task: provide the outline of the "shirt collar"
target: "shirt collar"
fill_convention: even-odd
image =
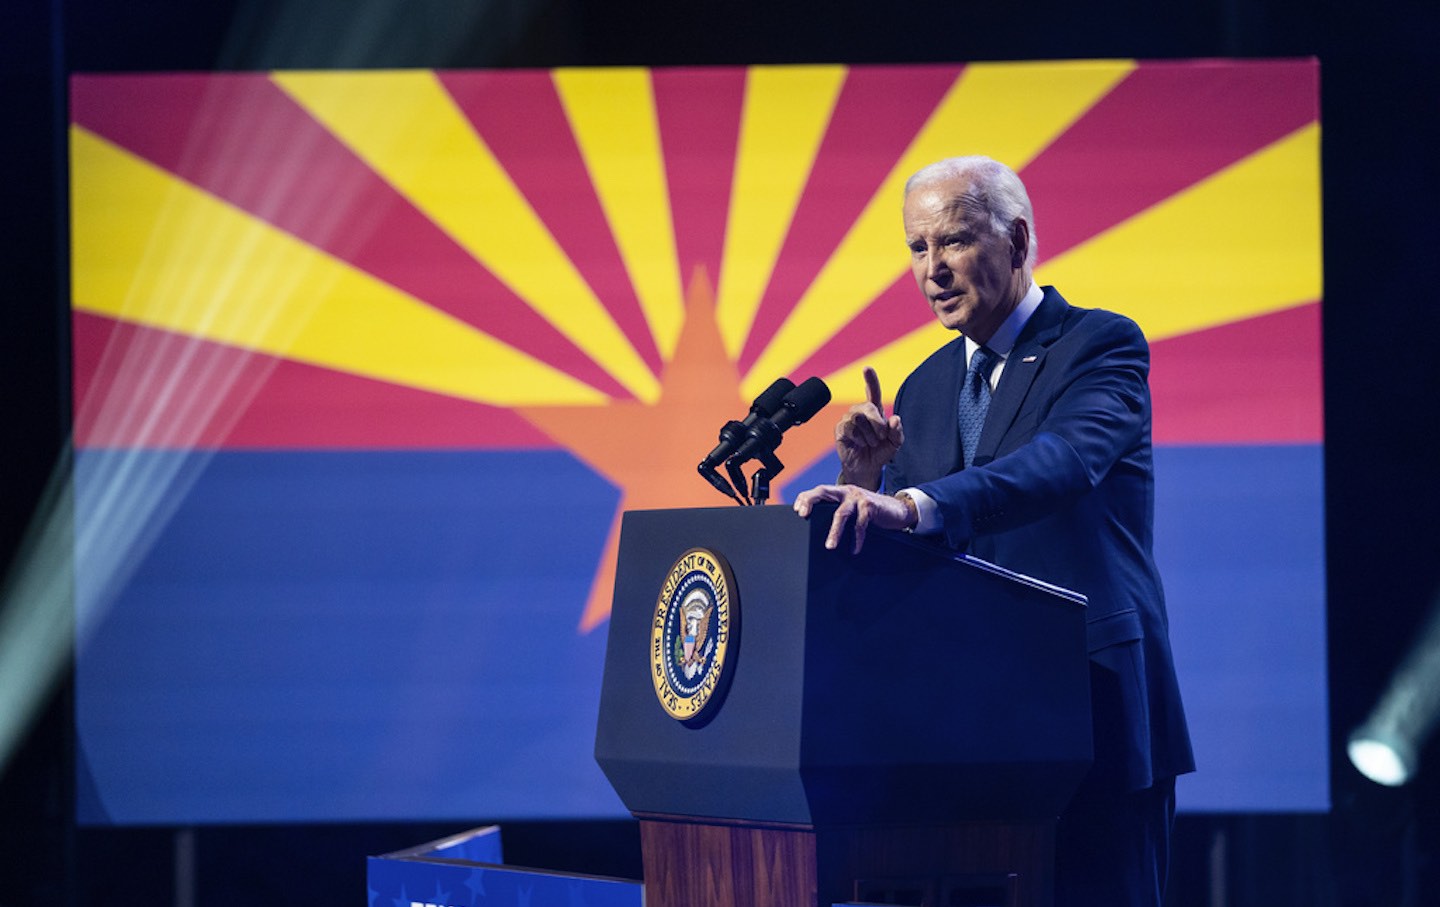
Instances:
[[[1007,358],[1025,325],[1041,303],[1044,295],[1037,283],[1032,280],[1028,291],[1016,307],[984,346],[1003,359]],[[967,364],[980,345],[966,336],[965,340]]]

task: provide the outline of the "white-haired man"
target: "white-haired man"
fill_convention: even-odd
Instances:
[[[794,506],[805,517],[819,500],[838,503],[826,545],[833,548],[852,523],[858,551],[869,527],[912,530],[1009,568],[1086,593],[1096,761],[1057,827],[1056,903],[1064,907],[1161,905],[1167,871],[1176,775],[1193,770],[1193,757],[1173,666],[1162,588],[1152,555],[1153,491],[1148,345],[1135,323],[1111,312],[1071,307],[1053,287],[1039,288],[1032,279],[1037,250],[1032,208],[1022,181],[1008,167],[984,157],[943,160],[919,171],[905,184],[904,225],[913,274],[940,323],[962,335],[929,357],[902,384],[889,417],[885,416],[878,376],[866,369],[867,400],[846,413],[835,429],[841,480],[801,493]]]

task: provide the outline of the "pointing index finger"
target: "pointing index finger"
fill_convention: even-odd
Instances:
[[[872,367],[866,366],[863,370],[864,379],[866,384],[866,392],[867,400],[879,410],[883,419],[884,414],[883,399],[878,375]]]

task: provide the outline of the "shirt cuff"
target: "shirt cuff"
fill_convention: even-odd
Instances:
[[[943,520],[938,508],[938,504],[926,493],[915,487],[910,487],[900,490],[915,502],[918,516],[918,521],[911,531],[916,534],[928,535],[937,534],[943,530]]]

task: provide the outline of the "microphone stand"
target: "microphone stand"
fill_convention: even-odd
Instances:
[[[762,467],[753,474],[751,496],[755,505],[765,505],[768,501],[770,490],[769,482],[771,477],[769,471]]]
[[[770,480],[786,468],[773,451],[765,450],[759,455],[762,465],[751,477],[751,491],[750,496],[753,501],[753,505],[765,505],[768,501],[770,494]],[[736,472],[740,471],[736,466]]]

